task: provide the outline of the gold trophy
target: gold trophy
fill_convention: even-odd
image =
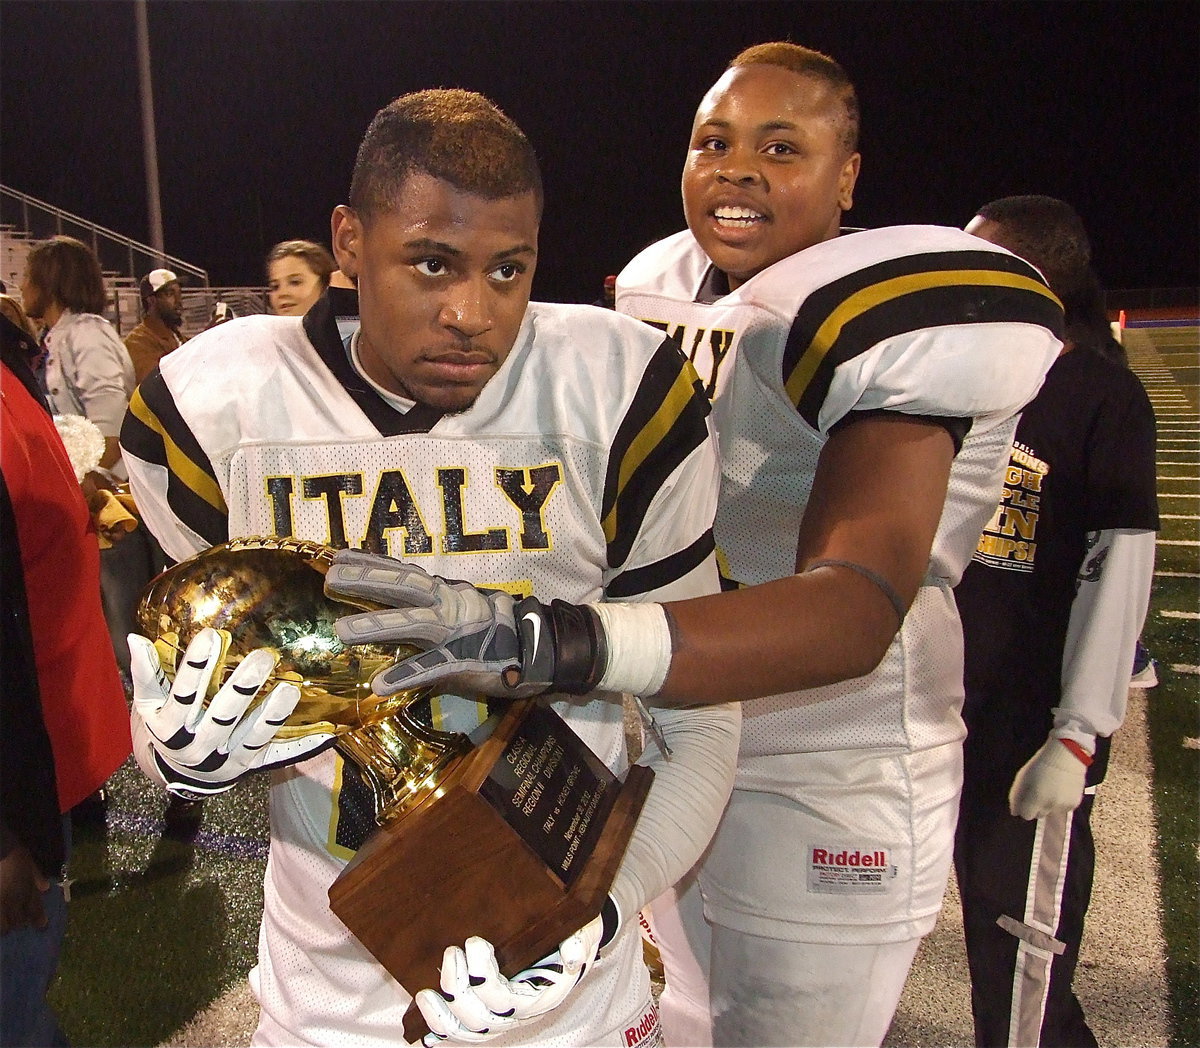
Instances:
[[[653,779],[651,769],[634,764],[621,782],[550,707],[530,698],[511,704],[471,736],[437,731],[421,717],[433,689],[414,689],[383,698],[372,694],[369,680],[380,669],[417,652],[412,646],[343,645],[334,632],[336,618],[379,605],[345,603],[324,595],[324,579],[335,549],[292,538],[252,537],[233,540],[180,563],[150,582],[137,611],[138,630],[154,642],[169,678],[191,639],[205,626],[225,631],[231,636],[223,666],[209,690],[213,695],[235,664],[253,650],[270,647],[281,655],[272,677],[299,685],[302,700],[276,736],[334,732],[336,749],[360,769],[375,793],[377,827],[329,889],[331,910],[409,993],[437,985],[443,948],[480,934],[493,943],[501,970],[510,977],[544,956],[599,913]],[[404,1019],[405,1035],[413,1042],[428,1030],[413,1005]],[[453,865],[429,860],[448,848],[457,856]]]
[[[373,790],[377,823],[399,817],[429,797],[472,746],[466,735],[437,731],[422,716],[432,689],[415,689],[380,698],[371,691],[370,678],[379,670],[418,651],[410,646],[343,645],[334,629],[335,618],[379,606],[339,602],[323,594],[324,577],[335,550],[317,543],[289,538],[247,537],[216,546],[170,568],[151,582],[144,593],[136,613],[138,631],[154,642],[168,678],[190,642],[205,626],[231,635],[225,659],[209,688],[209,699],[243,657],[260,647],[276,651],[281,658],[261,694],[265,696],[276,681],[290,681],[299,687],[302,698],[277,737],[333,732],[339,752],[356,764]]]

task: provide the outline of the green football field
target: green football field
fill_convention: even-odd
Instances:
[[[1172,1045],[1200,1045],[1200,980],[1198,883],[1200,784],[1200,518],[1200,427],[1198,423],[1197,383],[1200,360],[1196,326],[1130,328],[1125,338],[1132,366],[1144,383],[1154,405],[1158,422],[1158,486],[1161,521],[1154,582],[1143,638],[1158,663],[1159,686],[1150,692],[1148,718],[1151,753],[1154,765],[1154,797],[1158,826],[1158,857],[1161,876],[1163,930],[1167,945],[1167,974],[1173,1023]]]
[[[51,995],[69,1039],[77,1046],[153,1046],[167,1040],[232,986],[242,983],[254,957],[266,854],[266,783],[260,778],[208,803],[202,831],[192,846],[162,838],[163,800],[129,763],[114,776],[107,833],[81,833],[72,860],[70,921],[59,977]],[[1198,699],[1200,588],[1200,428],[1197,424],[1197,327],[1130,328],[1125,337],[1133,366],[1149,390],[1159,418],[1159,486],[1162,521],[1155,582],[1144,637],[1158,664],[1159,685],[1150,693],[1149,712],[1164,928],[1174,1045],[1200,1045],[1197,877],[1200,705]]]

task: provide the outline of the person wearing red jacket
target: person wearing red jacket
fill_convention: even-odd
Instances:
[[[0,711],[0,1031],[0,1044],[54,1046],[67,1042],[46,999],[65,932],[67,910],[61,881],[70,850],[69,810],[100,787],[132,752],[125,699],[100,602],[98,542],[89,511],[64,447],[28,364],[29,336],[1,315],[3,359],[0,404],[0,576],[3,585]]]

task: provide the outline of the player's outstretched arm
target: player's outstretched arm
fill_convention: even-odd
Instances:
[[[436,578],[411,565],[354,551],[339,551],[325,581],[329,592],[398,606],[399,612],[363,613],[338,620],[337,633],[345,643],[415,643],[429,650],[382,672],[373,684],[380,693],[466,677],[475,689],[497,697],[548,690],[582,694],[595,688],[654,697],[659,704],[724,703],[814,687],[867,674],[880,662],[923,580],[944,504],[954,447],[947,430],[935,423],[890,414],[862,419],[839,429],[824,447],[800,532],[796,575],[745,589],[663,604],[544,605],[532,597],[518,604],[502,594],[465,595],[461,584]]]
[[[211,679],[220,675],[230,637],[225,632],[205,628],[190,642],[177,668],[173,685],[167,681],[155,646],[143,636],[129,635],[130,665],[133,688],[131,719],[135,758],[148,777],[183,799],[195,800],[223,792],[251,771],[293,763],[313,755],[333,742],[333,734],[320,732],[284,739],[274,737],[299,702],[300,690],[290,682],[277,683],[259,705],[251,707],[273,671],[278,657],[264,648],[247,655],[206,705],[204,701]]]
[[[865,417],[836,431],[822,450],[812,491],[801,525],[795,575],[756,586],[665,605],[672,619],[673,658],[657,701],[733,701],[821,686],[870,673],[884,656],[924,578],[945,499],[954,450],[950,435],[939,424],[895,415]]]

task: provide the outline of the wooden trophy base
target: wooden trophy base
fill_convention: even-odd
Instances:
[[[328,891],[332,911],[410,994],[440,985],[439,970],[445,948],[476,934],[493,943],[501,972],[510,977],[554,951],[563,940],[599,914],[651,784],[652,770],[633,764],[623,783],[615,779],[551,708],[526,699],[509,707],[491,736],[450,770],[439,792],[400,818],[384,823],[366,842]],[[411,1042],[429,1031],[414,1004],[405,1015],[404,1033]]]

